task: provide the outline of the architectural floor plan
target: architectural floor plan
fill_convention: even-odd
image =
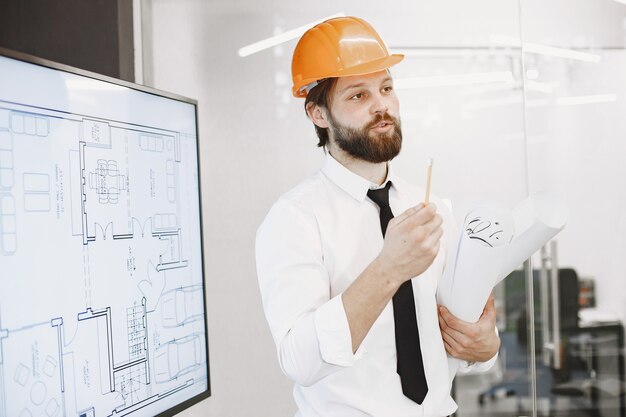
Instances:
[[[207,388],[206,343],[200,236],[196,135],[0,101],[0,417],[58,416],[152,416]]]

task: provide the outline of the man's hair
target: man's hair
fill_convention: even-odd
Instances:
[[[309,107],[309,103],[325,108],[330,113],[330,108],[331,96],[334,87],[337,81],[337,78],[328,78],[321,81],[307,93],[304,105],[304,109],[308,116],[307,108]],[[322,128],[314,124],[315,129],[319,140],[318,147],[326,147],[329,141],[328,128]]]

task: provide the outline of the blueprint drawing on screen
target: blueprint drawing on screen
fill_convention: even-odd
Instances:
[[[208,385],[198,199],[196,133],[162,129],[133,122],[131,117],[123,121],[0,100],[0,417],[50,416],[151,416],[205,390]]]

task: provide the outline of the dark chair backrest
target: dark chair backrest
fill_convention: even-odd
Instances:
[[[559,275],[560,295],[559,299],[560,305],[560,319],[561,329],[565,331],[577,330],[579,326],[578,322],[579,304],[579,280],[575,270],[568,268],[559,269]]]
[[[524,271],[515,270],[504,280],[505,290],[505,304],[506,326],[507,330],[517,331],[519,342],[526,344],[527,318],[525,276]],[[578,329],[579,295],[579,281],[576,271],[570,268],[561,268],[559,272],[559,284],[560,294],[559,298],[560,326],[562,332],[570,332]],[[535,322],[535,335],[538,349],[540,350],[542,345],[541,332],[542,327],[540,305],[541,307],[539,270],[534,270],[533,274]]]

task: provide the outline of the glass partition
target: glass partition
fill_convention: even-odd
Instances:
[[[626,286],[623,275],[626,265],[626,196],[625,177],[626,143],[624,139],[626,124],[622,115],[626,105],[626,52],[623,47],[626,5],[619,1],[556,1],[522,0],[522,38],[516,42],[523,52],[525,105],[528,157],[529,188],[531,193],[543,190],[553,190],[569,208],[569,222],[563,231],[533,259],[538,292],[536,328],[537,340],[537,416],[626,416],[624,397],[624,354],[623,321],[626,316]]]
[[[432,183],[432,192],[452,201],[457,226],[464,227],[466,214],[474,205],[499,203],[512,208],[528,196],[527,150],[524,115],[524,89],[522,52],[521,48],[497,42],[498,39],[520,39],[519,3],[515,1],[473,1],[471,7],[459,1],[448,1],[442,25],[451,30],[440,37],[441,28],[424,27],[413,45],[389,45],[393,49],[406,55],[405,62],[392,70],[400,102],[404,137],[403,151],[394,163],[403,175],[423,186],[429,156],[434,159]],[[459,408],[455,416],[504,416],[531,415],[534,407],[532,372],[533,339],[528,332],[534,323],[526,305],[529,298],[526,273],[520,264],[518,269],[495,288],[497,324],[502,342],[499,358],[493,368],[487,372],[456,375],[454,391]],[[438,7],[431,3],[422,12],[420,21],[424,21],[423,13],[434,18]],[[490,10],[490,19],[483,14]]]

